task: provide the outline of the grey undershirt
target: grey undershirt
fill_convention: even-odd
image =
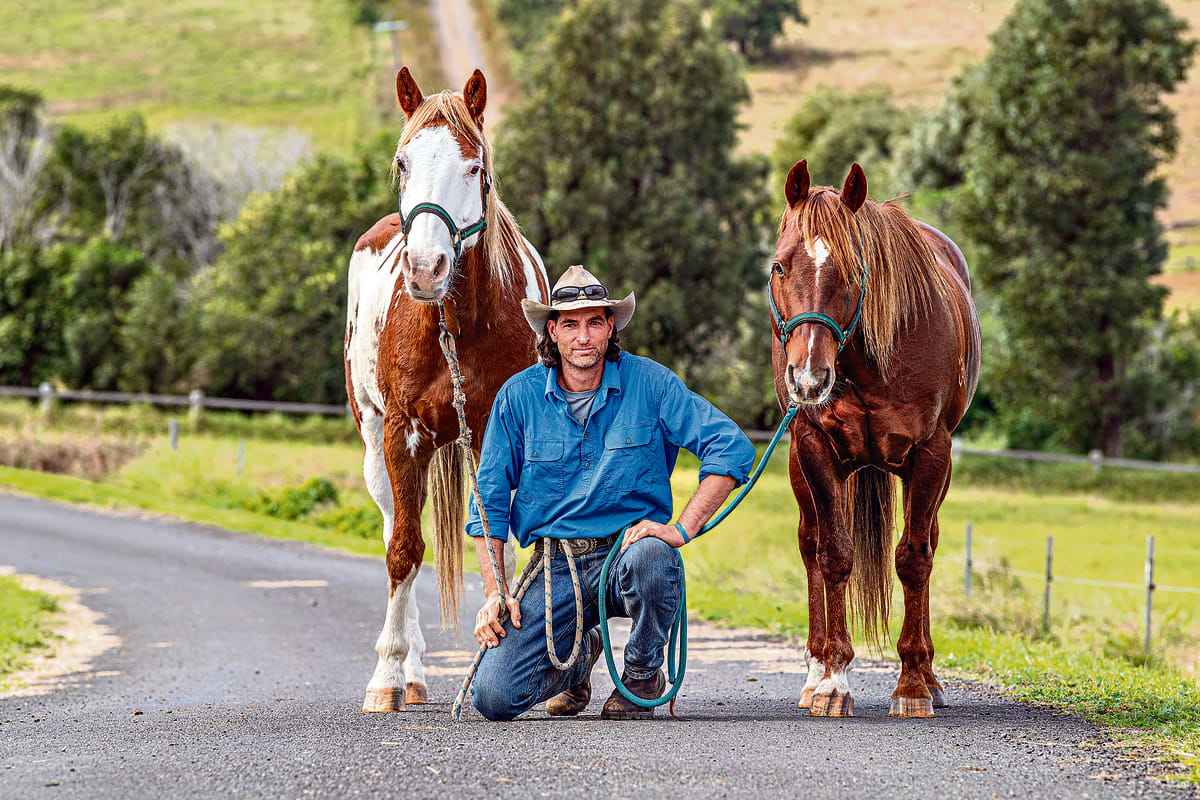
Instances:
[[[587,420],[590,413],[592,402],[597,392],[598,388],[582,392],[574,392],[564,389],[562,390],[572,414],[581,425],[586,425]]]

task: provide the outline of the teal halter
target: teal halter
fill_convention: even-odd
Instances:
[[[865,257],[865,248],[856,222],[855,230],[859,243],[860,264],[862,272],[861,289],[854,315],[848,327],[844,331],[837,322],[827,315],[817,312],[803,312],[784,321],[774,300],[770,276],[767,285],[767,297],[770,314],[778,333],[781,345],[786,346],[787,342],[796,328],[807,323],[814,323],[827,327],[837,340],[839,354],[852,336],[861,317],[867,286],[869,270]]]
[[[451,266],[450,280],[460,259],[462,250],[462,242],[473,235],[484,232],[487,227],[487,199],[491,186],[491,177],[485,168],[481,167],[481,185],[480,190],[482,211],[481,218],[475,223],[460,229],[448,212],[438,204],[426,202],[418,203],[405,218],[402,208],[402,194],[398,194],[398,209],[402,219],[402,233],[406,239],[416,217],[422,213],[434,214],[449,228],[451,242],[454,249],[454,260]]]

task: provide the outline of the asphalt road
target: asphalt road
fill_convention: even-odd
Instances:
[[[0,494],[0,563],[84,589],[82,600],[110,625],[122,642],[49,696],[0,698],[0,798],[397,796],[587,796],[614,797],[803,795],[809,797],[1195,797],[1191,790],[1149,777],[1164,768],[1113,745],[1102,729],[1071,716],[1022,705],[951,682],[947,692],[952,705],[932,720],[891,720],[885,715],[897,672],[891,665],[868,662],[852,673],[857,718],[813,719],[794,707],[805,670],[798,652],[773,641],[693,625],[689,673],[678,709],[692,721],[604,722],[597,715],[610,686],[599,668],[592,705],[580,719],[549,719],[540,710],[509,724],[488,723],[469,710],[457,726],[447,712],[470,655],[469,646],[439,628],[432,576],[423,573],[418,584],[429,648],[430,706],[402,713],[369,716],[359,711],[386,596],[383,562],[189,524],[93,513],[35,500]],[[475,609],[478,585],[470,586],[465,611]],[[326,584],[263,588],[300,580]]]

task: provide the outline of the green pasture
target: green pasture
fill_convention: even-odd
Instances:
[[[245,4],[227,0],[185,0],[170,4],[139,0],[99,5],[81,0],[51,0],[46,3],[9,3],[0,30],[0,59],[5,83],[37,90],[44,95],[52,115],[86,125],[100,124],[120,113],[140,111],[156,129],[169,122],[203,122],[214,120],[261,127],[293,127],[308,133],[316,147],[343,149],[371,134],[394,110],[394,89],[389,90],[392,57],[388,37],[353,21],[358,5],[344,0],[331,2],[268,0]],[[402,35],[401,53],[412,61],[432,60],[426,3],[397,2],[410,28]]]
[[[53,596],[23,588],[13,575],[0,575],[0,689],[4,684],[5,676],[23,666],[29,651],[35,648],[46,646],[51,639],[50,626],[53,615],[58,609],[58,602]]]

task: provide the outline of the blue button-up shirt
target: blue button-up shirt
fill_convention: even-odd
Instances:
[[[642,518],[667,524],[672,516],[671,475],[681,446],[701,459],[700,480],[711,474],[731,475],[740,485],[747,479],[756,452],[736,424],[702,397],[690,391],[676,374],[654,361],[622,352],[617,362],[606,361],[601,382],[585,426],[572,415],[557,379],[557,370],[537,364],[509,378],[495,398],[483,440],[478,478],[492,538],[505,539],[510,528],[523,547],[540,538],[597,538],[607,536]],[[484,535],[473,497],[466,529],[470,536]]]

